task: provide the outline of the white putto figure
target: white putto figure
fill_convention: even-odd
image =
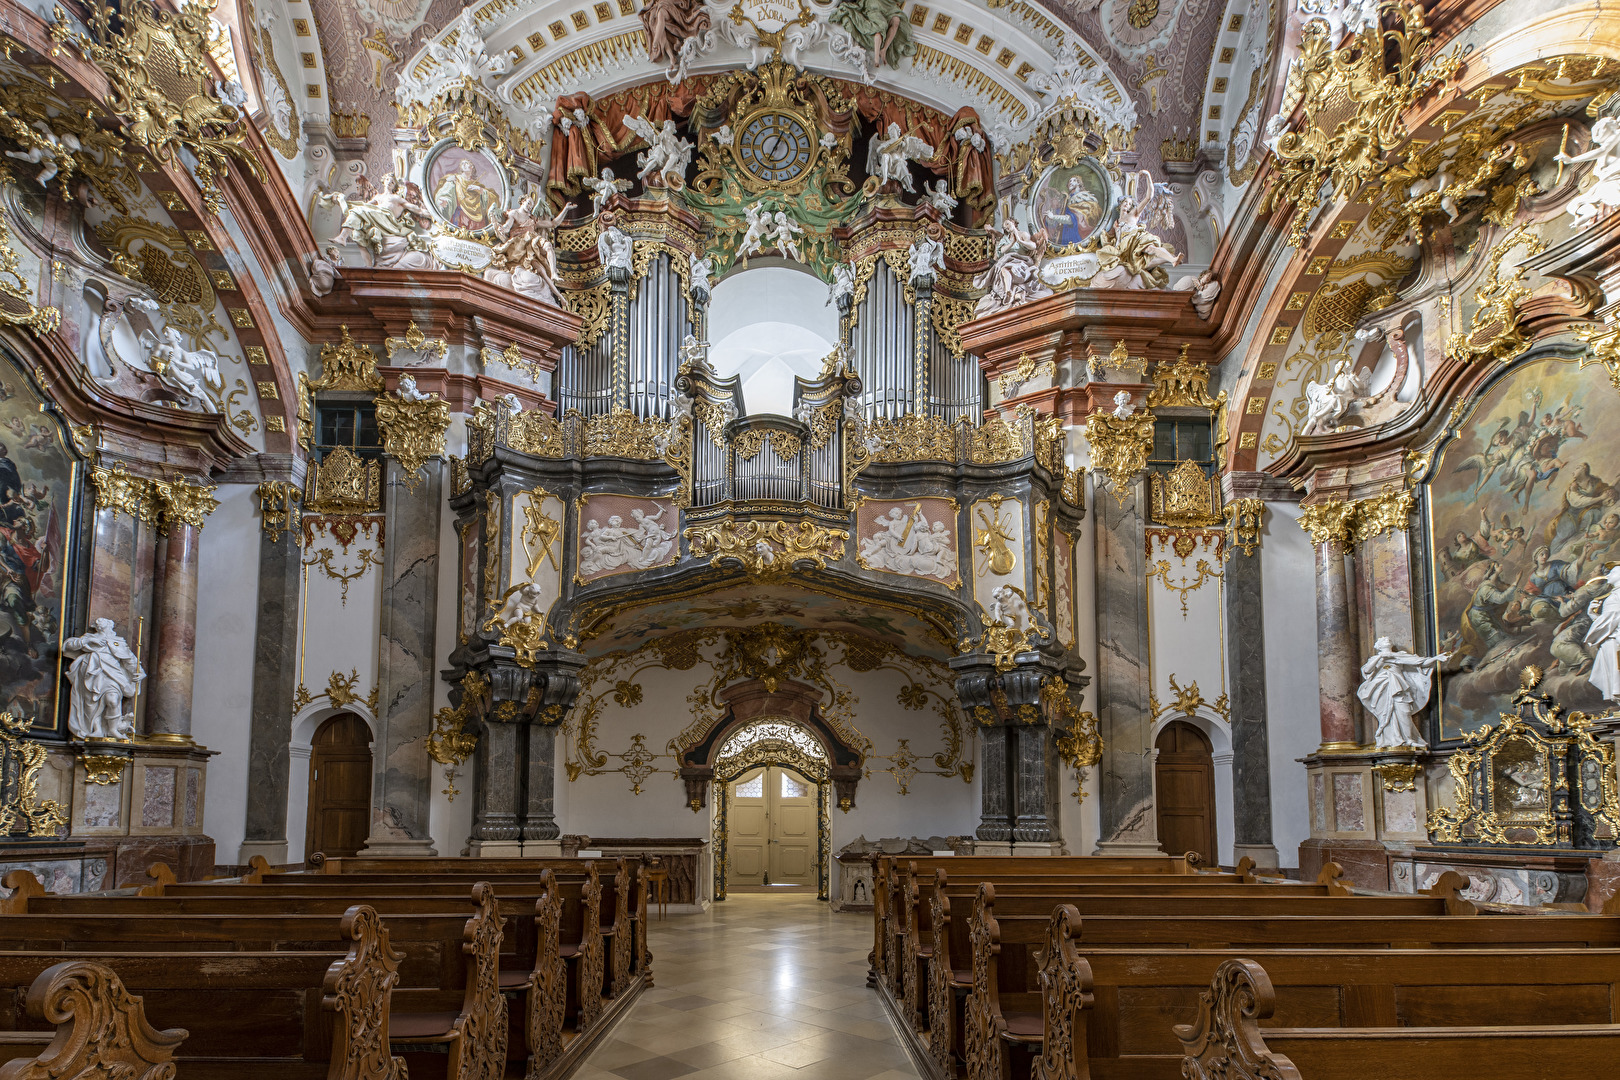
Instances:
[[[581,537],[580,571],[586,574],[596,574],[628,566],[633,569],[646,569],[662,564],[667,558],[675,540],[675,534],[664,528],[660,521],[665,508],[660,507],[656,513],[648,514],[639,509],[632,510],[635,525],[627,527],[620,515],[611,515],[605,528],[594,519],[587,522]]]
[[[1298,433],[1303,436],[1325,435],[1333,433],[1361,399],[1368,396],[1371,371],[1352,372],[1350,360],[1340,360],[1328,383],[1308,382],[1305,391],[1307,403],[1307,416]]]
[[[621,269],[628,272],[632,268],[633,254],[633,239],[610,221],[598,234],[598,253],[603,266],[610,269]]]
[[[1135,411],[1135,406],[1132,401],[1132,397],[1129,391],[1121,390],[1113,397],[1114,405],[1113,414],[1116,418],[1123,419],[1129,418]]]
[[[128,739],[134,732],[134,699],[146,674],[126,640],[117,634],[112,619],[99,618],[90,632],[63,641],[62,654],[73,659],[67,674],[70,685],[69,730],[79,739]]]
[[[1588,679],[1601,693],[1605,700],[1620,701],[1620,563],[1608,569],[1606,577],[1610,590],[1607,594],[1593,601],[1588,609],[1593,621],[1585,638],[1585,644],[1593,650],[1593,665]]]
[[[616,179],[611,168],[604,167],[599,178],[583,177],[581,184],[593,192],[591,198],[593,212],[599,212],[604,202],[613,195],[628,190],[632,185],[630,180]]]
[[[921,278],[933,279],[936,270],[945,270],[944,255],[945,251],[943,243],[938,239],[925,233],[920,235],[908,251],[909,272],[908,279],[913,285]]]
[[[649,144],[648,150],[638,156],[638,163],[642,166],[636,177],[645,181],[651,186],[678,186],[683,180],[685,170],[690,163],[693,144],[678,136],[674,120],[665,119],[660,129],[655,129],[650,122],[640,117],[625,117],[624,125]]]
[[[803,228],[789,218],[785,212],[779,210],[774,213],[774,227],[770,234],[770,238],[780,253],[785,257],[789,257],[796,261],[803,262],[796,240],[797,236],[803,233]]]
[[[42,187],[56,176],[60,170],[59,158],[80,151],[82,147],[77,137],[67,130],[58,135],[42,120],[35,120],[30,126],[38,135],[32,146],[26,151],[6,151],[7,157],[32,164],[40,164],[44,166],[35,179]]]
[[[907,162],[924,160],[933,157],[935,147],[914,136],[903,134],[898,122],[891,122],[883,136],[872,139],[868,156],[868,173],[883,183],[896,180],[906,192],[916,192]]]
[[[947,524],[943,521],[930,523],[918,504],[909,515],[902,507],[894,507],[873,521],[874,533],[860,540],[862,557],[871,568],[913,576],[949,578],[955,572],[956,565]]]
[[[993,624],[1021,629],[1028,625],[1029,617],[1029,610],[1022,590],[1009,584],[1003,584],[996,587],[991,594],[992,601],[989,614]]]
[[[1592,184],[1569,202],[1566,209],[1571,216],[1570,227],[1576,231],[1583,230],[1596,221],[1606,207],[1620,206],[1620,121],[1612,117],[1603,117],[1595,122],[1591,130],[1592,146],[1582,154],[1572,157],[1561,151],[1555,159],[1565,165],[1592,161]]]
[[[533,582],[527,582],[516,587],[507,596],[497,618],[502,627],[509,630],[535,616],[545,617],[543,607],[544,602],[541,588]]]
[[[1429,697],[1433,670],[1448,657],[1446,653],[1427,658],[1395,650],[1387,637],[1380,637],[1374,644],[1375,652],[1361,667],[1362,680],[1356,695],[1377,722],[1374,744],[1380,748],[1423,747],[1428,744],[1413,719],[1415,713],[1425,705]]]
[[[755,203],[745,208],[744,212],[747,228],[738,246],[737,258],[742,259],[751,254],[762,253],[765,240],[769,239],[772,222],[771,214],[762,203]]]
[[[419,390],[414,375],[404,374],[399,377],[396,391],[397,397],[402,401],[414,403],[424,402],[433,399],[436,395]]]
[[[948,217],[957,207],[959,201],[948,191],[948,181],[944,178],[940,178],[932,189],[926,182],[922,187],[927,201],[944,216]],[[958,134],[967,131],[964,127]]]

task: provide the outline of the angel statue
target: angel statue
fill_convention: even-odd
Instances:
[[[1298,434],[1302,436],[1326,435],[1336,431],[1340,423],[1352,410],[1359,400],[1368,396],[1371,371],[1352,372],[1350,360],[1340,360],[1327,384],[1309,381],[1306,386],[1307,416]]]
[[[1125,177],[1125,196],[1120,202],[1115,225],[1108,240],[1098,250],[1100,271],[1089,282],[1091,288],[1162,289],[1168,285],[1168,269],[1181,262],[1181,255],[1170,251],[1152,229],[1171,227],[1173,219],[1168,186],[1154,183],[1147,169]]]
[[[1377,722],[1374,744],[1379,748],[1426,747],[1427,743],[1412,717],[1426,704],[1429,696],[1433,669],[1447,659],[1447,653],[1425,658],[1411,653],[1395,650],[1388,637],[1379,637],[1374,644],[1374,653],[1361,668],[1362,681],[1356,695]]]
[[[32,164],[40,164],[44,166],[35,179],[42,187],[60,172],[59,158],[80,152],[83,148],[76,135],[69,131],[55,132],[42,120],[35,120],[30,126],[36,134],[23,141],[30,147],[24,151],[6,151],[7,157]]]
[[[1591,602],[1587,609],[1592,621],[1583,642],[1591,650],[1592,666],[1588,679],[1600,692],[1605,701],[1620,701],[1620,564],[1613,564],[1608,568],[1605,580],[1609,591]]]
[[[669,119],[664,120],[661,128],[655,129],[651,123],[643,118],[628,115],[624,120],[625,126],[648,143],[648,150],[637,157],[641,168],[636,177],[651,186],[681,186],[685,171],[691,160],[693,145],[678,135],[674,121]]]
[[[869,145],[867,168],[869,174],[877,178],[881,184],[896,180],[906,192],[916,192],[908,165],[909,161],[921,161],[932,157],[935,151],[933,146],[914,136],[902,133],[899,123],[891,121],[884,136],[874,136]]]
[[[770,239],[782,255],[798,262],[804,261],[796,242],[796,237],[803,234],[803,228],[789,218],[784,211],[777,210],[774,215],[774,227],[770,234]]]
[[[909,272],[908,281],[913,284],[924,278],[932,281],[937,270],[945,270],[943,243],[936,237],[923,232],[908,250]]]
[[[852,302],[856,283],[856,271],[853,265],[841,262],[834,265],[832,269],[833,280],[829,287],[829,294],[825,305],[838,304],[842,308],[845,302]]]
[[[1011,212],[1010,203],[1005,207],[1002,227],[985,230],[996,239],[995,257],[990,267],[974,278],[975,287],[986,291],[975,307],[975,315],[984,315],[1049,295],[1052,291],[1039,274],[1040,262],[1045,250],[1045,234],[1021,229]]]
[[[1603,117],[1595,122],[1591,129],[1591,147],[1582,154],[1572,157],[1560,150],[1555,160],[1562,164],[1593,163],[1591,172],[1592,184],[1570,201],[1566,208],[1571,217],[1570,228],[1575,231],[1583,230],[1597,220],[1604,208],[1620,205],[1620,121],[1613,117]]]
[[[762,253],[764,249],[764,241],[768,240],[773,221],[770,213],[762,203],[755,203],[745,208],[744,212],[747,228],[738,246],[737,259],[745,259],[748,255]]]
[[[940,178],[932,189],[925,182],[923,189],[927,201],[939,211],[942,216],[948,217],[957,207],[958,201],[949,191],[947,178]]]
[[[370,252],[374,267],[382,269],[428,270],[440,268],[425,229],[434,219],[431,211],[420,203],[409,198],[397,176],[386,173],[379,187],[362,203],[350,203],[342,192],[323,193],[318,200],[324,205],[336,204],[343,215],[341,228],[334,241],[340,246],[351,241]]]
[[[594,212],[599,212],[602,206],[612,195],[624,192],[633,185],[629,180],[616,179],[611,168],[603,167],[600,178],[584,177],[580,182],[592,192],[591,201]]]
[[[863,48],[870,42],[874,65],[880,67],[886,62],[892,67],[903,57],[915,55],[918,48],[913,40],[909,22],[905,15],[903,0],[843,0],[827,17],[829,22],[843,29]]]
[[[609,213],[603,215],[599,223],[601,230],[598,236],[598,254],[602,265],[610,270],[618,269],[627,273],[632,269],[633,255],[633,239],[616,226],[616,217]]]

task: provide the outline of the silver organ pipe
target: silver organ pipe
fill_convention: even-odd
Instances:
[[[638,417],[667,417],[679,360],[679,347],[686,334],[693,332],[682,280],[674,270],[666,253],[658,254],[636,286],[636,296],[629,304],[627,353],[628,407]],[[587,349],[565,348],[559,366],[558,395],[564,411],[573,409],[587,415],[611,411],[613,388],[613,330],[610,325]]]

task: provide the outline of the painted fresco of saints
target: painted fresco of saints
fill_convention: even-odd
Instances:
[[[443,217],[457,227],[472,231],[479,231],[492,225],[499,213],[500,194],[481,182],[476,174],[475,164],[469,160],[462,160],[455,171],[444,177],[434,192],[434,205]]]

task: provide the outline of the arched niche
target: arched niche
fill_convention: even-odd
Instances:
[[[829,892],[831,836],[829,791],[832,754],[823,732],[788,716],[763,715],[727,725],[727,734],[721,739],[705,740],[712,744],[712,781],[717,791],[713,830],[715,850],[713,894],[718,901],[726,898],[731,854],[729,828],[731,785],[753,769],[773,766],[794,771],[816,788],[816,879],[818,899],[828,900]]]
[[[715,284],[708,310],[709,363],[721,377],[738,376],[747,414],[792,415],[796,378],[811,382],[820,376],[823,359],[836,349],[839,337],[839,311],[827,304],[827,286],[806,268],[782,259],[770,258],[733,271]]]
[[[826,753],[826,778],[833,784],[835,804],[845,812],[855,807],[856,788],[863,769],[863,756],[820,714],[821,689],[791,680],[776,680],[773,687],[761,679],[742,681],[720,691],[718,695],[727,707],[724,718],[695,743],[679,749],[679,772],[685,787],[689,807],[696,813],[708,805],[710,785],[715,781],[717,759],[722,748],[735,731],[766,719],[778,719],[801,727],[820,743]]]

